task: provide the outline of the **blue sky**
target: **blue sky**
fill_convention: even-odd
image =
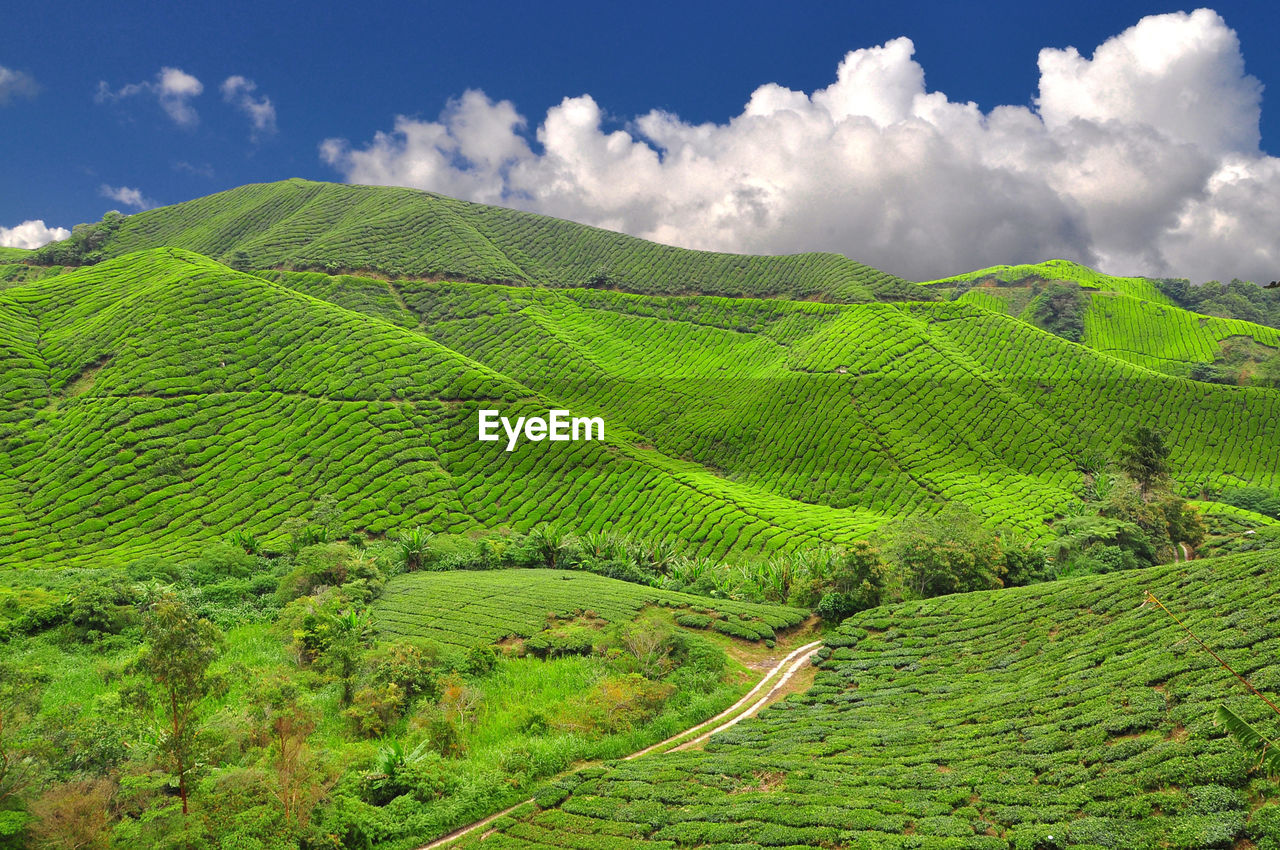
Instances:
[[[567,99],[587,95],[597,111],[595,141],[618,129],[670,159],[681,144],[698,154],[691,127],[730,125],[761,85],[811,94],[832,85],[845,55],[907,36],[915,49],[889,57],[903,68],[922,68],[925,88],[958,105],[973,101],[983,115],[1002,105],[1036,109],[1041,48],[1075,46],[1084,57],[1145,17],[1194,7],[1149,3],[828,3],[606,3],[290,4],[227,2],[216,4],[21,4],[9,9],[0,44],[0,227],[38,219],[55,228],[98,218],[106,210],[172,203],[246,183],[291,177],[404,183],[571,217],[672,242],[732,250],[832,249],[918,275],[986,259],[1025,260],[1014,253],[1052,250],[1123,271],[1167,272],[1182,256],[1171,248],[1144,257],[1142,241],[1157,231],[1133,234],[1124,245],[1106,244],[1107,214],[1055,187],[1062,211],[1034,224],[1052,237],[990,238],[981,252],[946,249],[917,266],[910,235],[824,226],[794,211],[814,200],[812,183],[770,173],[745,175],[731,156],[700,150],[726,184],[740,180],[729,209],[692,183],[713,179],[663,170],[664,198],[555,196],[540,134]],[[1214,48],[1213,63],[1235,50],[1264,91],[1280,91],[1280,65],[1273,60],[1280,15],[1271,3],[1217,3],[1212,6],[1238,38],[1238,48]],[[444,152],[454,172],[412,161],[413,128],[434,128],[459,139],[460,128],[442,113],[488,116],[470,123],[497,147],[490,181],[475,181],[477,142],[458,142]],[[1261,100],[1260,138],[1246,152],[1257,161],[1280,136],[1280,111]],[[1014,186],[1006,195],[982,200],[995,211],[995,229],[1025,216],[1017,201],[1032,190]],[[679,120],[658,143],[636,121],[656,110]],[[760,213],[761,227],[704,226],[696,211],[737,219]],[[1249,142],[1197,139],[1217,165]],[[978,194],[949,171],[927,186],[931,193]],[[1194,201],[1215,169],[1195,178],[1201,186],[1151,198],[1169,205]],[[1198,276],[1235,274],[1229,245]],[[980,142],[988,150],[974,187],[992,184],[990,160],[1000,138]],[[931,225],[949,233],[976,213],[967,207]],[[893,219],[896,207],[832,209]],[[1239,269],[1258,275],[1272,257],[1265,250]],[[456,106],[467,91],[484,92],[473,113]],[[876,189],[885,194],[911,191],[909,176]],[[905,160],[904,173],[932,174],[931,163]],[[1257,97],[1228,117],[1246,126]],[[498,104],[524,120],[504,127]],[[974,241],[960,227],[953,240],[958,247]],[[397,115],[412,123],[397,138]],[[877,154],[892,158],[900,138]],[[388,146],[375,150],[378,133],[387,134]],[[1169,144],[1185,143],[1174,127]]]

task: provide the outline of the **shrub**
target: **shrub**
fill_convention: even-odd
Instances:
[[[372,680],[379,685],[394,684],[404,696],[406,703],[424,695],[433,700],[439,697],[440,687],[435,667],[437,652],[426,651],[420,646],[404,642],[395,642],[375,650],[370,660],[373,667]]]
[[[363,687],[355,691],[349,707],[343,711],[343,716],[349,720],[356,735],[365,738],[381,737],[386,733],[388,726],[398,719],[405,703],[404,692],[394,683],[389,682],[381,685]]]

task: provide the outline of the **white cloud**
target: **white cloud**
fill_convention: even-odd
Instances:
[[[12,247],[34,249],[50,242],[66,239],[71,235],[69,230],[59,227],[48,228],[42,220],[27,220],[16,226],[11,228],[0,226],[0,247]]]
[[[102,196],[116,201],[126,206],[142,210],[153,208],[156,204],[144,197],[140,189],[125,186],[113,187],[105,183],[100,186],[99,192]]]
[[[13,99],[19,97],[31,98],[37,94],[39,88],[33,77],[23,72],[0,66],[0,106],[6,105]]]
[[[207,163],[194,164],[184,160],[173,162],[172,166],[173,170],[190,174],[196,176],[207,178],[212,178],[215,172],[211,164]]]
[[[1041,50],[1035,106],[998,106],[988,111],[929,89],[906,37],[846,54],[830,86],[807,94],[769,83],[752,92],[743,110],[723,123],[693,124],[656,110],[612,130],[592,96],[569,97],[549,110],[536,129],[537,149],[526,140],[526,122],[513,105],[470,90],[432,121],[401,116],[361,148],[339,138],[322,142],[320,156],[352,182],[404,185],[561,216],[683,246],[755,253],[832,250],[918,280],[997,263],[1067,257],[1120,273],[1271,280],[1280,272],[1280,161],[1259,151],[1260,83],[1246,74],[1236,35],[1213,10],[1146,17],[1085,56],[1073,48]]]
[[[277,132],[275,108],[270,98],[266,96],[256,97],[252,94],[258,89],[255,82],[239,75],[233,75],[225,80],[221,86],[224,101],[234,105],[249,117],[252,129],[252,138],[256,141],[262,137]]]
[[[157,74],[154,80],[129,84],[113,91],[105,81],[100,81],[95,98],[98,103],[113,102],[143,94],[154,96],[169,117],[178,125],[184,127],[194,127],[199,122],[199,116],[190,101],[203,93],[203,84],[195,77],[177,68],[163,67]]]

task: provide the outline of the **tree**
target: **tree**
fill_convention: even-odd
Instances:
[[[396,541],[396,555],[404,572],[412,572],[421,569],[431,554],[431,542],[434,535],[429,531],[425,531],[419,527],[398,534]]]
[[[184,817],[188,812],[189,778],[196,768],[199,748],[201,703],[211,694],[219,683],[208,671],[211,664],[220,654],[222,635],[212,623],[198,616],[174,593],[163,593],[149,608],[143,622],[144,649],[136,664],[137,669],[147,677],[159,692],[159,705],[154,708],[145,694],[135,694],[136,704],[150,712],[158,709],[163,722],[158,730],[159,748],[177,782]]]
[[[337,777],[311,749],[309,742],[318,722],[314,711],[299,702],[300,691],[296,684],[286,679],[267,681],[255,696],[254,705],[261,723],[261,734],[268,742],[274,779],[272,793],[281,807],[285,824],[298,832],[306,828],[316,805],[327,795]]]
[[[535,527],[528,535],[527,543],[542,561],[544,566],[549,569],[556,568],[562,555],[566,554],[568,549],[568,541],[564,533],[556,525],[544,523]]]
[[[342,685],[341,701],[344,706],[350,704],[354,691],[363,652],[372,642],[373,625],[367,611],[343,607],[344,599],[331,595],[303,617],[300,629],[294,632],[295,642],[303,662],[312,664],[318,669],[329,674]]]
[[[919,598],[1002,587],[1006,568],[1004,552],[998,534],[984,527],[977,516],[957,506],[949,506],[937,516],[913,523],[900,531],[895,542],[893,553],[911,589]]]
[[[1079,287],[1063,283],[1053,283],[1042,292],[1036,296],[1028,307],[1028,312],[1033,322],[1044,330],[1069,340],[1078,342],[1083,336],[1084,326],[1085,302]]]
[[[890,573],[889,569],[882,561],[878,550],[865,541],[859,541],[849,549],[835,552],[823,569],[830,575],[823,584],[827,591],[821,595],[817,605],[818,613],[826,620],[837,623],[856,612],[875,607],[881,603]]]
[[[1144,498],[1153,486],[1167,481],[1169,472],[1167,463],[1170,453],[1163,434],[1155,429],[1144,425],[1136,428],[1126,436],[1117,452],[1117,461],[1122,470],[1139,484]]]

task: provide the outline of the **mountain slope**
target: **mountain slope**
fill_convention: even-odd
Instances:
[[[852,305],[702,297],[668,297],[479,284],[399,282],[284,272],[245,275],[188,251],[156,248],[62,275],[21,283],[0,294],[0,508],[0,564],[45,563],[192,550],[237,528],[268,537],[330,495],[346,526],[376,535],[415,525],[452,532],[556,520],[581,531],[612,528],[722,558],[855,539],[886,523],[959,502],[988,521],[1042,537],[1054,517],[1072,509],[1082,480],[1076,459],[1110,451],[1138,423],[1162,428],[1171,435],[1173,473],[1195,493],[1202,486],[1280,486],[1280,392],[1217,386],[1164,376],[1059,339],[1009,317],[964,304]],[[522,443],[513,451],[476,440],[477,411],[484,406],[513,418],[560,407],[607,420],[606,442]]]
[[[987,517],[1039,535],[1055,512],[1067,510],[1082,480],[1075,461],[1091,453],[1109,454],[1135,424],[1151,424],[1171,434],[1175,474],[1187,484],[1274,480],[1273,465],[1280,460],[1280,432],[1272,420],[1280,397],[1273,391],[1212,386],[1153,373],[1049,335],[1015,319],[963,304],[843,305],[704,298],[657,298],[582,290],[558,291],[443,283],[397,283],[400,300],[421,319],[422,333],[540,392],[605,417],[612,428],[638,443],[804,504],[873,510],[886,518],[936,510],[944,501],[959,501]],[[316,276],[281,273],[275,277],[286,285],[316,291]]]
[[[583,770],[566,778],[515,817],[501,818],[457,846],[486,848],[730,846],[744,850],[768,846],[947,849],[1272,847],[1280,840],[1280,807],[1276,783],[1250,777],[1250,760],[1212,721],[1219,702],[1270,730],[1277,719],[1155,606],[1141,604],[1149,588],[1241,673],[1272,694],[1280,684],[1280,626],[1272,610],[1280,579],[1273,557],[1258,554],[1167,566],[1131,573],[908,603],[856,614],[830,639],[814,687],[713,738],[703,752],[672,753]]]
[[[1203,315],[1181,308],[1150,279],[1107,275],[1068,261],[1055,260],[1037,264],[993,267],[923,284],[961,302],[1025,318],[1035,296],[1051,283],[1067,283],[1079,286],[1083,300],[1080,343],[1129,362],[1172,375],[1187,376],[1195,365],[1212,363],[1225,357],[1224,343],[1249,341],[1260,346],[1263,353],[1280,349],[1280,333],[1276,329],[1237,319]]]
[[[670,247],[560,219],[467,202],[410,189],[319,183],[294,179],[276,183],[252,185],[127,217],[101,248],[108,258],[141,249],[178,246],[227,262],[243,251],[251,267],[367,271],[396,277],[457,279],[557,287],[592,285],[642,293],[697,293],[751,296],[820,297],[827,300],[852,301],[933,297],[924,288],[834,254],[803,254],[781,257],[721,254]]]
[[[304,516],[323,495],[335,498],[345,524],[376,534],[420,523],[437,530],[458,532],[507,523],[522,528],[562,515],[584,525],[618,524],[637,534],[673,538],[679,530],[718,527],[711,550],[756,550],[849,537],[876,525],[874,516],[848,511],[801,511],[785,498],[749,486],[721,481],[701,468],[613,442],[529,444],[516,453],[474,440],[478,406],[497,407],[512,415],[543,413],[552,405],[528,388],[413,332],[229,269],[199,255],[174,249],[156,249],[11,288],[0,297],[0,564],[60,563],[89,557],[119,561],[145,554],[188,552],[237,528],[269,536],[290,517]]]

